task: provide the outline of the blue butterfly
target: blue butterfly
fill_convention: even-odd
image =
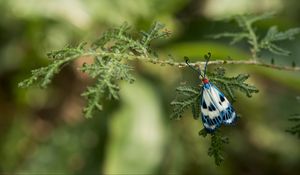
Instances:
[[[201,93],[200,104],[202,120],[204,127],[205,128],[207,132],[212,133],[223,124],[227,125],[231,124],[235,121],[237,117],[236,113],[234,109],[230,103],[221,91],[207,79],[206,74],[206,70],[209,59],[211,55],[209,52],[207,57],[206,55],[206,63],[204,68],[204,72],[202,75],[201,70],[197,70],[188,63],[188,60],[186,60],[187,65],[197,72],[199,73],[199,77],[202,81],[203,85],[201,89]]]

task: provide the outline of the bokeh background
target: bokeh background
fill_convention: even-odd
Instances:
[[[50,87],[46,89],[33,88],[21,89],[17,87],[17,83],[30,75],[30,70],[47,64],[46,52],[84,41],[92,41],[108,28],[119,25],[126,21],[138,31],[147,29],[153,21],[159,21],[165,24],[172,33],[171,37],[165,41],[158,42],[154,45],[161,55],[171,54],[180,61],[185,56],[189,56],[194,62],[210,51],[215,59],[233,58],[246,59],[250,57],[247,44],[228,45],[228,40],[213,40],[205,37],[210,34],[236,30],[234,23],[226,23],[215,20],[229,15],[247,13],[261,13],[274,10],[278,14],[272,19],[256,23],[257,30],[263,33],[272,25],[277,25],[282,30],[300,26],[300,1],[294,0],[141,0],[0,0],[1,17],[0,27],[0,174],[16,174],[20,173],[35,174],[185,174],[298,174],[300,170],[300,140],[284,131],[294,124],[287,120],[293,113],[299,113],[300,73],[274,70],[255,66],[225,66],[228,75],[236,75],[240,73],[248,73],[252,76],[248,82],[259,88],[261,92],[248,99],[242,94],[238,94],[238,101],[233,105],[242,117],[235,126],[222,129],[223,134],[230,138],[230,143],[225,148],[225,162],[219,167],[214,164],[214,160],[206,154],[211,139],[198,137],[198,131],[202,129],[202,123],[193,119],[190,112],[186,112],[182,120],[174,121],[169,119],[171,109],[170,103],[175,96],[175,88],[182,83],[198,85],[199,81],[193,72],[172,67],[163,67],[140,62],[134,63],[136,82],[132,85],[121,83],[121,101],[105,101],[104,110],[90,119],[85,119],[80,111],[85,103],[80,94],[90,82],[75,69],[82,63],[78,62],[64,68],[54,80]],[[276,64],[290,65],[293,61],[300,66],[300,39],[279,43],[293,52],[290,57],[281,57],[263,53],[264,62],[274,59]]]

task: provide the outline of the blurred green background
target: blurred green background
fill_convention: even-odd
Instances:
[[[214,164],[214,160],[206,155],[211,139],[198,137],[198,131],[202,129],[202,123],[193,119],[190,112],[186,112],[182,120],[178,121],[169,120],[171,102],[175,95],[175,88],[181,83],[198,84],[199,80],[193,72],[172,67],[164,67],[140,62],[136,63],[136,82],[131,85],[121,82],[120,101],[105,101],[104,110],[91,119],[85,119],[81,112],[84,102],[80,94],[90,82],[75,68],[81,65],[79,61],[65,68],[54,80],[50,87],[46,89],[33,88],[21,89],[17,87],[17,83],[30,75],[30,70],[47,64],[46,52],[66,46],[96,39],[107,28],[122,24],[125,20],[139,30],[146,30],[153,21],[159,21],[166,24],[172,35],[168,40],[154,44],[161,55],[171,54],[179,60],[188,55],[194,62],[210,51],[215,59],[233,58],[246,59],[250,57],[247,44],[241,44],[233,46],[228,45],[228,40],[211,40],[205,36],[225,31],[234,31],[237,26],[233,23],[216,22],[215,20],[229,15],[247,13],[261,13],[269,11],[278,11],[277,15],[272,19],[257,23],[257,30],[264,32],[271,25],[277,25],[282,30],[300,26],[300,2],[296,0],[129,0],[21,0],[1,0],[0,5],[1,17],[0,26],[0,174],[16,174],[20,173],[35,174],[191,174],[298,174],[300,170],[300,140],[284,131],[294,123],[286,121],[289,116],[300,111],[298,99],[300,95],[300,73],[288,72],[253,66],[225,66],[228,75],[235,75],[248,72],[251,76],[249,82],[260,89],[260,93],[251,98],[246,98],[240,93],[234,107],[242,117],[235,126],[222,129],[223,133],[230,138],[230,144],[226,145],[225,161],[219,168]],[[263,53],[264,62],[268,62],[273,58],[276,64],[291,65],[293,60],[300,66],[299,36],[297,40],[280,43],[283,47],[291,50],[293,54],[288,57],[280,57]]]

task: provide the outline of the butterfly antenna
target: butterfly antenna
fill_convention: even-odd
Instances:
[[[207,67],[210,57],[211,59],[211,54],[209,51],[208,54],[204,56],[206,61],[204,69],[204,78],[206,75]]]
[[[185,61],[188,66],[193,70],[198,73],[202,78],[203,76],[199,67],[199,70],[195,69],[194,67],[189,64],[189,60],[186,56],[185,59]]]

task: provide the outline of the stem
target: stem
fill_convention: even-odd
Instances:
[[[254,60],[257,60],[257,52],[259,51],[257,38],[255,33],[251,25],[252,23],[246,21],[245,24],[247,25],[245,25],[250,35],[250,38],[248,38],[252,41],[251,42],[250,44],[254,47],[252,49],[251,47],[252,58],[253,56]]]
[[[121,53],[120,54],[105,52],[88,52],[86,53],[77,55],[71,58],[70,60],[76,59],[80,57],[93,56],[103,56],[118,57],[123,59],[132,60],[141,60],[155,64],[167,65],[179,67],[180,68],[185,67],[188,65],[184,62],[175,62],[172,60],[160,60],[156,58],[142,56],[132,55]],[[253,65],[270,68],[279,70],[294,71],[299,71],[300,73],[300,67],[298,66],[283,66],[265,63],[260,62],[252,58],[249,60],[213,60],[208,62],[208,65],[224,65],[228,64],[237,65]],[[192,66],[198,67],[206,65],[206,61],[200,61],[193,63],[188,63]]]
[[[276,65],[272,64],[264,63],[254,60],[234,60],[236,61],[230,60],[231,61],[223,60],[214,60],[216,61],[211,61],[207,64],[210,65],[217,65],[224,64],[222,65],[229,64],[247,65],[255,65],[259,66],[266,67],[279,70],[294,71],[300,71],[300,67],[284,66]],[[205,65],[205,64],[204,60],[203,62],[190,63],[190,65],[195,66],[201,66]],[[176,65],[179,67],[186,67],[185,63],[174,63],[174,65]]]

